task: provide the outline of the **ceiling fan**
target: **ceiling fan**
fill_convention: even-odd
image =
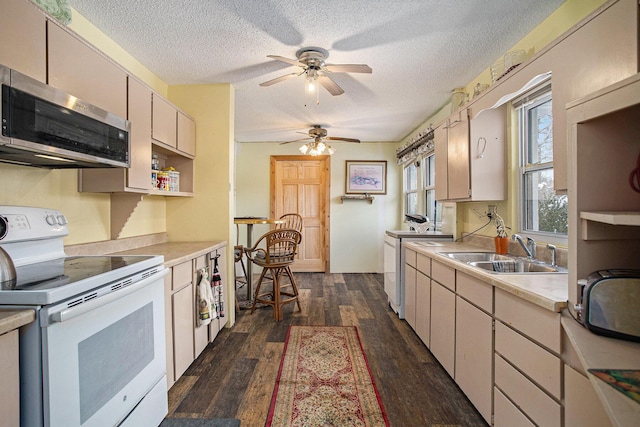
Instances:
[[[362,142],[358,139],[342,137],[333,137],[327,136],[327,130],[319,125],[313,125],[312,129],[309,129],[307,137],[295,140],[280,143],[280,145],[307,140],[312,140],[300,147],[300,151],[304,154],[309,154],[313,156],[321,154],[326,150],[331,156],[336,150],[322,141],[325,140],[340,141],[358,143]],[[297,133],[303,133],[302,131]]]
[[[295,65],[301,67],[302,71],[281,76],[271,80],[259,84],[264,87],[269,86],[285,80],[305,74],[307,82],[307,89],[311,92],[315,91],[318,83],[324,87],[331,95],[335,96],[343,94],[344,90],[328,75],[331,73],[372,73],[372,69],[368,65],[362,64],[324,64],[329,54],[327,50],[317,47],[306,47],[298,50],[296,53],[297,60],[291,59],[276,55],[267,55],[268,57],[291,65]]]

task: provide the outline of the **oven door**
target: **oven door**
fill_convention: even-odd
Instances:
[[[164,394],[150,393],[156,400],[152,413],[159,419],[148,420],[148,425],[158,425],[167,413],[166,378],[166,361],[164,310],[164,276],[170,271],[165,269],[158,273],[106,295],[69,308],[61,304],[44,308],[41,313],[42,331],[43,397],[45,426],[115,426],[124,421],[139,404],[148,411],[149,403],[141,404],[146,395],[158,384],[164,388]]]

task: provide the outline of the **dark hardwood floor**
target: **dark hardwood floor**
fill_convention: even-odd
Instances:
[[[258,309],[252,316],[249,310],[240,310],[233,328],[224,328],[169,391],[169,417],[218,418],[240,418],[242,426],[263,426],[266,419],[288,328],[292,325],[356,325],[374,378],[391,426],[401,427],[414,426],[487,426],[483,419],[405,321],[400,319],[389,309],[384,291],[382,274],[346,274],[294,273],[300,290],[301,312],[291,303],[284,308],[284,321],[276,322],[273,318],[273,310],[269,307]]]

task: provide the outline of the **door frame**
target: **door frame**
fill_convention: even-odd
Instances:
[[[276,203],[275,196],[275,175],[276,163],[279,161],[317,161],[319,160],[323,162],[325,176],[324,201],[324,211],[322,216],[324,223],[324,237],[325,267],[325,273],[330,273],[330,204],[331,196],[330,192],[331,174],[331,156],[327,155],[312,156],[306,155],[272,155],[270,158],[270,217],[275,217],[275,207]]]

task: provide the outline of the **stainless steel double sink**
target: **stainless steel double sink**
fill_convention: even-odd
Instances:
[[[441,255],[462,262],[490,273],[499,274],[566,274],[567,270],[564,268],[545,263],[541,261],[510,255],[505,255],[489,252],[437,252]]]

